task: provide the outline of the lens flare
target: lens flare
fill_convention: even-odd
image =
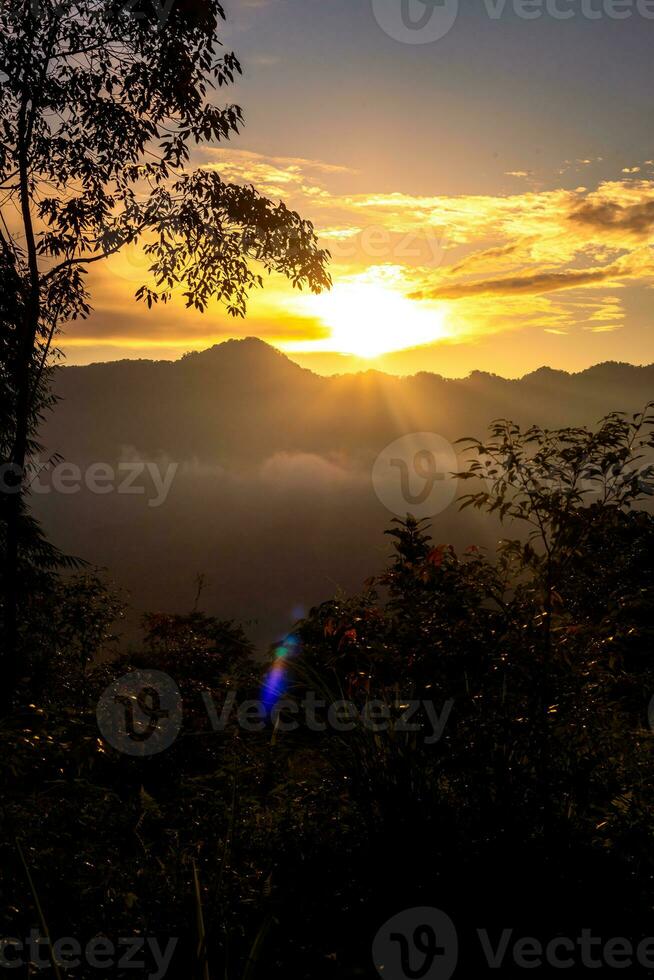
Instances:
[[[261,694],[261,700],[269,714],[288,689],[290,681],[289,672],[289,661],[298,655],[300,644],[299,638],[292,634],[276,647],[274,661],[263,682]]]

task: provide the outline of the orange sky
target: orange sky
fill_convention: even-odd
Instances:
[[[318,297],[297,292],[279,276],[267,279],[265,288],[253,294],[247,320],[234,322],[217,303],[203,316],[185,310],[182,300],[150,312],[132,299],[135,288],[148,277],[146,260],[138,248],[130,248],[92,271],[91,285],[95,312],[89,321],[70,326],[64,344],[70,363],[127,356],[175,358],[190,349],[200,349],[233,336],[259,335],[314,370],[327,372],[373,367],[400,373],[428,369],[459,376],[479,367],[514,377],[543,363],[575,370],[608,358],[642,363],[654,359],[648,330],[638,327],[640,306],[646,312],[651,301],[652,259],[647,241],[654,208],[654,185],[646,178],[653,165],[637,164],[639,171],[568,190],[544,187],[530,176],[514,176],[514,193],[487,195],[415,196],[404,192],[350,193],[332,189],[335,176],[342,183],[347,171],[334,162],[274,158],[243,150],[206,149],[200,164],[218,168],[225,178],[254,184],[273,198],[281,197],[315,222],[323,244],[332,251],[333,291]],[[575,166],[581,173],[592,164],[579,161]]]
[[[401,374],[426,369],[457,377],[477,368],[517,377],[543,364],[574,371],[604,360],[654,362],[654,336],[649,328],[654,270],[649,240],[654,222],[654,152],[647,129],[648,87],[640,83],[649,70],[653,24],[509,19],[490,22],[479,7],[462,8],[456,26],[435,45],[405,45],[385,35],[368,8],[337,0],[242,0],[229,6],[225,41],[242,56],[246,75],[228,95],[245,107],[246,127],[240,141],[196,151],[192,165],[216,168],[226,180],[250,183],[314,221],[323,245],[332,251],[333,292],[317,297],[302,295],[274,276],[252,298],[247,319],[234,321],[215,303],[204,316],[185,309],[182,300],[150,311],[133,301],[134,290],[147,278],[147,263],[135,248],[94,267],[90,277],[95,314],[86,322],[69,325],[63,345],[70,363],[126,357],[174,358],[232,337],[256,335],[281,348],[297,361],[322,373],[374,367]],[[618,46],[623,54],[619,62],[608,57]]]

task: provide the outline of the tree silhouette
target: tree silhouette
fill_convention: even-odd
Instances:
[[[556,598],[555,585],[589,546],[588,536],[601,528],[615,530],[621,518],[646,498],[654,495],[654,468],[651,451],[654,446],[654,403],[649,403],[642,412],[629,416],[625,413],[614,412],[606,416],[595,431],[582,427],[569,427],[552,431],[535,425],[523,432],[514,422],[502,419],[490,424],[490,440],[462,439],[473,455],[466,470],[458,474],[461,479],[482,481],[483,488],[463,496],[461,507],[473,506],[528,529],[527,537],[500,542],[505,558],[516,560],[519,569],[534,575],[542,604],[545,647],[550,648],[552,617]]]
[[[4,457],[13,483],[6,504],[4,671],[17,656],[17,617],[21,514],[26,490],[24,474],[37,389],[51,354],[53,341],[63,323],[88,315],[91,309],[86,277],[90,266],[139,241],[151,260],[151,281],[142,283],[135,296],[149,305],[168,301],[178,287],[189,305],[203,312],[211,300],[221,301],[232,316],[244,316],[249,290],[263,284],[262,271],[276,271],[317,292],[328,286],[327,253],[319,249],[312,225],[281,203],[273,203],[251,187],[227,183],[212,169],[187,170],[193,144],[227,140],[239,131],[243,117],[238,105],[217,105],[216,92],[230,84],[241,69],[235,54],[220,51],[217,29],[224,12],[218,0],[182,0],[159,7],[150,3],[122,4],[113,0],[16,0],[0,10],[0,112],[2,117],[0,239],[3,261],[14,270],[14,314],[7,324],[11,353],[3,367],[12,399],[10,418],[5,418]]]

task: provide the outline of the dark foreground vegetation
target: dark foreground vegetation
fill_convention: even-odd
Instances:
[[[215,45],[224,12],[218,0],[188,0],[159,7],[102,0],[16,0],[0,6],[0,180],[4,195],[0,210],[0,614],[0,969],[31,977],[164,976],[151,957],[107,953],[135,937],[173,951],[168,977],[226,980],[375,977],[371,947],[383,922],[403,909],[434,905],[457,925],[460,949],[458,975],[482,976],[486,969],[475,930],[485,927],[497,947],[500,933],[573,941],[586,928],[606,941],[625,936],[635,943],[654,932],[650,700],[654,554],[654,521],[644,505],[654,483],[644,454],[652,449],[652,417],[609,416],[598,430],[520,431],[510,423],[496,423],[487,445],[471,444],[466,505],[501,516],[513,536],[494,555],[472,548],[459,555],[409,516],[388,531],[395,549],[388,568],[358,595],[333,599],[311,611],[262,668],[239,626],[200,613],[148,616],[142,643],[127,653],[111,653],[111,634],[121,611],[120,597],[49,543],[30,513],[30,461],[40,456],[39,431],[54,402],[51,377],[62,327],[91,313],[87,271],[127,246],[141,246],[153,264],[135,296],[151,307],[182,292],[189,307],[202,311],[218,300],[234,316],[244,316],[249,295],[271,271],[317,293],[330,286],[327,259],[310,221],[247,186],[225,182],[212,167],[189,167],[197,144],[216,145],[241,131],[242,111],[219,96],[241,72],[237,56]],[[296,707],[313,700],[354,705],[357,718],[328,724],[307,715],[289,732]],[[250,452],[237,400],[230,396],[222,422]],[[262,698],[266,716],[254,721],[235,717],[237,706]],[[402,971],[405,978],[449,980],[419,963]],[[119,679],[144,668],[159,671],[135,690]],[[218,732],[210,722],[228,696],[234,709]],[[184,716],[164,697],[176,682]],[[421,705],[408,731],[401,718],[414,701]],[[509,954],[499,975],[523,971]],[[70,952],[95,940],[93,956]],[[193,431],[179,422],[185,444]]]
[[[142,646],[126,655],[106,657],[121,602],[91,575],[60,576],[38,567],[38,555],[24,554],[22,573],[34,583],[21,630],[22,667],[17,694],[1,722],[1,914],[5,936],[28,937],[32,928],[85,942],[96,936],[178,938],[169,976],[210,979],[376,977],[370,945],[382,924],[399,910],[426,905],[445,910],[459,929],[460,975],[482,976],[488,969],[474,931],[484,926],[497,946],[502,929],[512,928],[516,936],[576,938],[584,927],[603,938],[652,936],[653,825],[652,740],[647,711],[654,688],[652,657],[654,593],[654,519],[641,505],[651,492],[652,418],[612,415],[596,430],[520,431],[509,423],[496,423],[486,444],[472,443],[464,504],[499,512],[516,538],[503,542],[495,556],[472,547],[462,554],[430,540],[428,526],[409,517],[387,530],[394,551],[387,568],[357,595],[337,597],[313,609],[262,668],[240,628],[200,613],[147,618]],[[158,754],[127,755],[100,735],[95,709],[110,681],[142,667],[166,672],[180,687],[185,715],[179,736]],[[302,720],[293,732],[286,723],[308,696],[330,703],[345,699],[359,709],[347,731]],[[205,701],[208,692],[219,712],[230,691],[237,704],[261,697],[269,713],[255,732],[232,713],[223,730],[213,732]],[[414,731],[399,723],[407,702],[422,701]],[[432,704],[443,724],[439,739],[423,703]],[[85,964],[58,976],[101,976]],[[524,973],[507,957],[500,976]],[[117,967],[103,975],[132,976],[135,970]],[[56,976],[52,966],[33,975]]]

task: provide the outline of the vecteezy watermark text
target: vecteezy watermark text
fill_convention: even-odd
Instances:
[[[148,980],[162,980],[167,975],[178,940],[174,938],[167,940],[165,947],[155,938],[142,937],[118,938],[116,942],[106,937],[96,936],[84,944],[72,937],[62,937],[51,943],[36,929],[32,929],[28,937],[22,940],[15,937],[0,938],[0,969],[49,969],[53,962],[66,971],[78,969],[82,964],[101,971],[139,969]]]
[[[291,733],[303,727],[313,732],[324,732],[330,729],[336,732],[349,733],[359,727],[375,733],[391,730],[402,733],[418,733],[427,731],[424,737],[424,744],[433,745],[441,739],[454,703],[450,698],[439,711],[433,701],[422,700],[399,701],[393,704],[377,699],[371,699],[361,706],[344,699],[331,702],[316,697],[315,692],[307,692],[302,700],[282,698],[269,712],[263,702],[252,700],[243,702],[238,708],[236,714],[239,726],[244,730],[255,732],[264,730],[268,718],[278,731]],[[214,731],[224,731],[236,703],[236,693],[230,692],[219,711],[209,692],[203,692],[202,697]],[[425,719],[429,724],[429,729],[425,729]]]
[[[211,730],[222,733],[233,720],[242,731],[258,733],[269,727],[283,733],[292,733],[302,728],[314,732],[350,733],[357,729],[377,733],[388,731],[416,734],[429,747],[441,740],[455,701],[449,699],[439,706],[431,700],[407,699],[391,703],[378,699],[371,699],[362,704],[342,699],[331,702],[309,690],[302,698],[283,697],[271,706],[260,700],[246,700],[238,704],[236,692],[230,691],[222,703],[218,703],[209,691],[202,691],[201,697]],[[106,742],[123,753],[135,756],[154,755],[170,747],[181,731],[183,716],[182,695],[175,681],[166,673],[155,670],[137,670],[119,677],[107,687],[99,700],[96,713],[99,729]]]
[[[559,21],[583,19],[593,22],[603,19],[622,21],[637,17],[649,21],[654,21],[654,0],[482,0],[476,7],[492,21],[498,21],[511,14],[522,20],[535,21],[546,18]],[[380,26],[389,37],[407,44],[424,44],[433,43],[445,37],[455,26],[459,13],[459,0],[372,0],[372,7],[375,18]]]
[[[563,969],[640,968],[650,970],[654,968],[654,936],[634,940],[624,937],[603,937],[594,934],[592,928],[581,928],[576,936],[557,935],[545,940],[517,934],[513,927],[491,932],[485,928],[478,928],[474,930],[483,956],[490,970],[508,969],[509,965],[526,970],[546,968]],[[444,911],[434,908],[420,907],[402,911],[385,922],[373,940],[372,953],[374,965],[384,980],[406,980],[417,977],[449,980],[457,967],[459,947],[457,930],[453,921]]]
[[[162,506],[166,501],[178,470],[178,463],[161,464],[144,461],[123,461],[115,465],[104,462],[93,462],[83,467],[73,462],[61,462],[54,464],[41,464],[38,459],[32,459],[23,471],[17,464],[7,463],[0,465],[0,494],[13,494],[27,488],[35,495],[46,495],[54,493],[73,495],[84,489],[96,495],[118,494],[148,496],[148,507],[154,508]]]

